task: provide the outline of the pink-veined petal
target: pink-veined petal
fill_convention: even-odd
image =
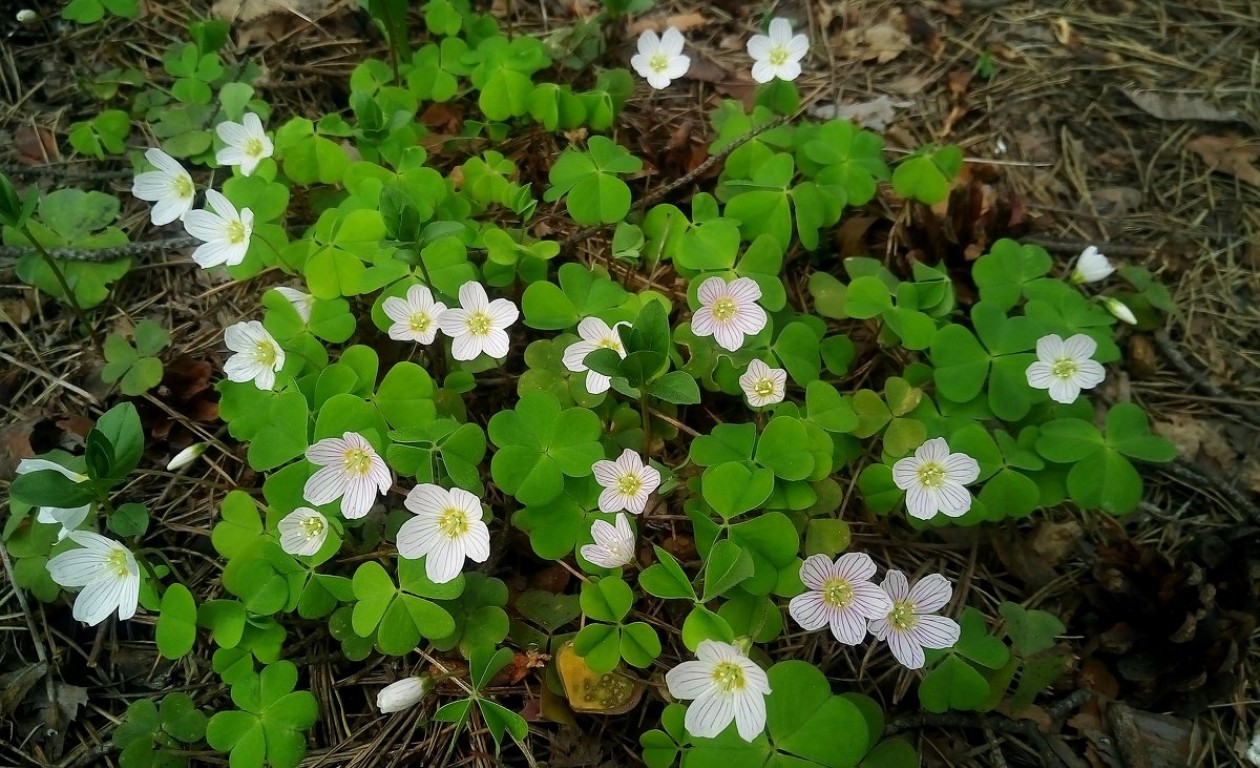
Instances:
[[[1062,404],[1072,404],[1079,396],[1081,388],[1072,380],[1067,380],[1056,377],[1051,383],[1049,390],[1049,394],[1052,400]]]
[[[877,567],[872,558],[865,553],[849,552],[838,557],[832,571],[833,575],[851,582],[869,581],[875,574]]]
[[[862,642],[868,631],[867,619],[850,606],[832,613],[830,624],[830,630],[837,641],[849,645],[856,645]]]
[[[666,674],[666,681],[669,692],[674,698],[686,700],[695,699],[705,694],[713,685],[712,675],[709,666],[699,661],[686,661],[671,669]]]
[[[702,306],[710,306],[718,300],[728,295],[727,283],[723,278],[717,277],[709,277],[700,285],[697,291],[697,296]]]
[[[795,622],[804,629],[811,631],[819,629],[827,625],[832,619],[833,610],[824,602],[820,593],[815,591],[808,591],[791,599],[789,603],[789,614]]]
[[[888,633],[887,642],[894,656],[901,664],[909,669],[919,669],[923,667],[925,659],[922,647],[917,643],[909,632],[892,630]]]
[[[460,286],[459,293],[460,304],[462,308],[471,312],[478,310],[486,310],[490,304],[486,291],[482,285],[474,281],[469,281]]]
[[[919,580],[908,592],[907,599],[914,607],[914,612],[922,614],[933,613],[944,607],[950,600],[952,596],[952,586],[947,578],[940,574],[931,574]]]
[[[880,586],[889,596],[892,601],[903,601],[910,595],[910,587],[907,579],[905,575],[901,570],[891,569],[886,572],[885,577]]]
[[[913,627],[909,631],[915,642],[925,648],[941,649],[954,647],[960,636],[960,626],[951,619],[939,616],[920,616]]]
[[[712,691],[699,697],[688,707],[685,718],[685,726],[688,732],[695,736],[707,738],[715,738],[734,720],[734,700],[730,695]]]

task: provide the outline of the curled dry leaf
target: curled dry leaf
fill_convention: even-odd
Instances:
[[[1253,164],[1260,156],[1260,145],[1254,144],[1235,136],[1222,136],[1202,135],[1187,142],[1186,148],[1198,154],[1210,168],[1232,175],[1240,180],[1255,186],[1260,186],[1260,170]]]
[[[1218,109],[1203,98],[1180,93],[1165,93],[1156,91],[1127,88],[1121,90],[1133,103],[1145,112],[1159,119],[1169,121],[1196,120],[1218,122],[1232,122],[1241,119],[1235,111]]]
[[[862,61],[875,61],[881,64],[886,63],[896,58],[911,45],[911,37],[906,31],[905,17],[897,12],[886,20],[864,28],[851,28],[842,33],[839,38],[839,48],[847,58]]]
[[[881,95],[876,98],[864,101],[839,104],[822,104],[810,108],[810,114],[821,119],[833,119],[838,118],[851,121],[863,128],[879,132],[883,132],[896,117],[896,110],[913,106],[913,102],[892,99],[886,95]]]

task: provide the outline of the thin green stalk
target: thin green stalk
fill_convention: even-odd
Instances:
[[[54,275],[69,304],[80,322],[86,329],[94,347],[99,354],[103,354],[103,347],[94,327],[89,323],[84,311],[78,302],[66,279],[62,270],[45,247],[33,234],[27,225],[23,224],[20,231],[41,255]]]

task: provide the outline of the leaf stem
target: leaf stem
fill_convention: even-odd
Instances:
[[[76,315],[79,321],[87,331],[94,347],[98,353],[103,355],[103,348],[96,330],[88,321],[87,317],[70,287],[62,270],[45,247],[33,234],[28,225],[23,224],[20,231],[40,254],[54,275],[68,303]]]

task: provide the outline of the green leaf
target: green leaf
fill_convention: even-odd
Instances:
[[[1052,647],[1056,637],[1066,632],[1066,627],[1057,617],[1044,611],[1026,609],[1018,604],[1007,601],[1000,604],[999,611],[1007,623],[1006,632],[1017,652],[1026,657],[1032,656]]]
[[[628,663],[637,668],[648,668],[661,653],[662,649],[658,634],[651,626],[644,622],[634,622],[621,628],[619,649],[621,657]]]
[[[156,629],[156,641],[160,654],[167,659],[177,659],[186,655],[191,651],[196,639],[197,613],[197,606],[192,594],[184,585],[178,583],[170,585],[163,596]]]
[[[1143,485],[1141,477],[1131,463],[1114,448],[1106,447],[1081,460],[1072,467],[1067,479],[1068,492],[1072,499],[1086,509],[1100,508],[1112,514],[1127,514],[1136,509],[1141,500]]]
[[[639,576],[640,587],[647,593],[659,598],[696,600],[697,597],[691,582],[676,559],[667,551],[654,545],[653,549],[659,562],[645,569]]]
[[[1105,428],[1107,443],[1120,453],[1130,458],[1151,462],[1171,462],[1177,457],[1176,447],[1169,441],[1152,433],[1150,429],[1146,412],[1139,406],[1132,403],[1122,402],[1116,404],[1108,411]]]
[[[937,332],[931,344],[930,353],[935,368],[934,375],[938,392],[944,397],[955,402],[963,403],[971,401],[981,392],[988,374],[990,356],[970,331],[959,325],[951,324],[943,327]]]
[[[789,416],[773,418],[767,425],[758,444],[755,459],[757,463],[772,470],[776,476],[786,480],[803,480],[814,471],[815,461],[809,450],[807,431],[800,420]]]
[[[650,382],[647,388],[649,394],[665,402],[677,405],[700,404],[700,390],[694,377],[682,371],[672,371]]]
[[[684,644],[688,649],[694,652],[703,640],[716,640],[721,642],[730,643],[734,638],[734,633],[725,619],[702,605],[695,605],[684,621],[682,631],[682,636]]]
[[[953,648],[957,653],[989,669],[998,669],[1004,666],[1009,659],[1009,651],[1003,642],[989,633],[984,615],[974,608],[966,607],[960,618],[960,637]]]
[[[616,624],[621,622],[629,612],[633,604],[633,594],[629,586],[619,578],[607,577],[601,579],[584,583],[582,587],[580,602],[583,613],[590,619]]]
[[[545,504],[561,494],[564,476],[584,477],[590,474],[592,465],[603,457],[603,449],[598,440],[601,430],[600,420],[593,412],[580,408],[563,410],[555,396],[545,392],[533,392],[522,397],[513,409],[498,412],[489,420],[488,431],[490,438],[499,448],[492,459],[491,470],[495,481],[504,491],[513,495],[524,504]]]
[[[960,658],[951,655],[947,657],[922,680],[919,687],[919,700],[924,709],[930,712],[941,713],[951,710],[976,710],[984,704],[989,694],[989,684],[980,673]]]
[[[946,199],[949,193],[950,183],[961,168],[963,157],[961,149],[952,145],[933,150],[929,149],[905,159],[893,172],[892,179],[894,188],[901,197],[912,198],[929,205],[933,205]]]
[[[715,598],[721,596],[740,583],[753,575],[755,567],[750,554],[729,539],[723,539],[716,542],[705,560],[704,583],[702,601],[706,603]]]
[[[774,487],[774,473],[767,469],[751,468],[740,462],[727,462],[708,468],[702,475],[701,488],[705,501],[726,520],[760,507],[769,497]]]
[[[1072,463],[1080,461],[1097,453],[1103,445],[1103,438],[1092,424],[1084,420],[1072,418],[1061,418],[1043,424],[1036,442],[1037,452],[1045,458],[1057,463]]]
[[[808,419],[826,431],[836,433],[849,433],[859,426],[859,417],[850,401],[841,397],[837,390],[832,385],[822,381],[812,381],[806,388],[806,410]]]

